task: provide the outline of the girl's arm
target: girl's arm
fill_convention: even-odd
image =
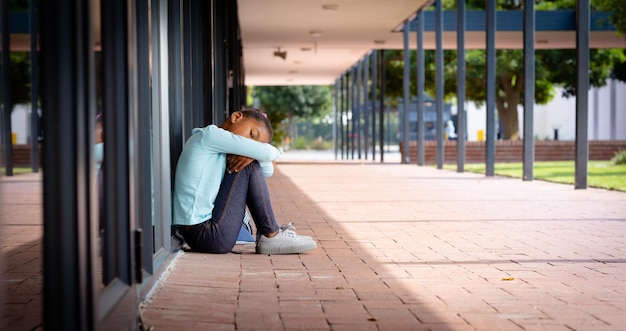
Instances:
[[[275,160],[280,154],[279,150],[270,144],[258,142],[254,140],[241,136],[237,135],[213,125],[207,127],[193,130],[204,130],[202,140],[202,145],[206,148],[217,152],[244,156],[263,162],[270,162]]]
[[[227,159],[227,171],[230,173],[236,172],[241,170],[250,164],[254,159],[248,157],[237,155],[229,155]],[[274,166],[273,162],[267,162],[261,161],[259,163],[262,173],[266,177],[272,177],[274,170]]]

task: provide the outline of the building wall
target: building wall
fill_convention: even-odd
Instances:
[[[575,141],[570,140],[566,141],[542,140],[535,142],[535,148],[534,161],[563,161],[575,159]],[[594,140],[589,142],[589,160],[610,160],[618,150],[626,150],[626,140]],[[519,140],[502,140],[495,143],[495,162],[523,162],[523,141]],[[472,141],[465,144],[465,161],[468,163],[484,163],[486,159],[485,152],[485,142]],[[437,163],[437,142],[431,140],[424,143],[425,161],[428,165]],[[444,141],[444,163],[456,163],[457,141]],[[417,153],[418,145],[416,141],[412,141],[409,146],[411,163],[417,163]],[[402,142],[400,144],[400,152],[403,153]],[[404,159],[402,155],[400,159]]]
[[[611,80],[603,88],[589,90],[588,126],[588,134],[589,140],[626,140],[626,84],[621,82],[614,82],[615,114],[615,121],[611,121]],[[535,105],[534,120],[534,135],[536,140],[554,140],[554,129],[558,127],[558,134],[559,140],[575,140],[576,110],[576,97],[565,98],[561,96],[561,89],[556,91],[557,95],[551,102],[545,105]],[[478,141],[478,130],[485,130],[486,116],[486,110],[484,106],[478,107],[472,102],[468,102],[466,106],[468,126],[468,141]],[[520,133],[523,133],[523,107],[520,106],[518,113]],[[452,113],[457,113],[455,108]]]
[[[12,132],[15,136],[15,144],[25,144],[30,143],[30,115],[31,113],[30,104],[21,104],[15,106],[11,114],[11,126]]]

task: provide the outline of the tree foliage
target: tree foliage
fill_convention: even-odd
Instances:
[[[503,129],[505,139],[519,139],[519,129],[517,107],[523,104],[524,96],[524,71],[522,50],[498,49],[496,53],[496,106]],[[555,96],[557,87],[563,88],[563,96],[570,97],[576,95],[576,56],[574,48],[565,50],[536,50],[535,55],[535,104],[546,104]],[[590,87],[603,87],[610,76],[626,82],[626,49],[591,49],[590,54]],[[486,58],[484,50],[467,50],[466,55],[466,98],[480,105],[486,100]],[[386,93],[389,103],[393,103],[403,96],[403,69],[404,65],[403,50],[386,51],[386,62],[385,67],[387,72]],[[457,51],[447,49],[444,53],[444,98],[448,100],[456,96],[457,88]],[[436,85],[434,51],[424,51],[425,71],[425,92],[432,96],[436,96]],[[591,0],[596,8],[613,11],[613,22],[619,22],[618,17],[626,17],[626,10],[622,0]],[[537,0],[537,10],[573,9],[577,0]],[[519,0],[502,0],[497,2],[497,10],[521,10],[523,3]],[[411,51],[410,62],[411,83],[410,90],[412,95],[416,95],[415,76],[415,51]],[[467,0],[467,8],[471,10],[485,9],[485,0]],[[443,7],[447,10],[455,10],[457,0],[444,0]],[[623,5],[617,6],[617,1]]]
[[[610,20],[615,26],[618,34],[626,38],[626,6],[624,0],[592,0],[592,4],[596,9],[611,12]],[[621,63],[616,65],[613,69],[613,77],[623,82],[626,82],[626,60]],[[623,49],[623,53],[626,58],[626,49]]]
[[[30,55],[26,52],[10,52],[9,74],[10,100],[9,99],[11,110],[17,104],[30,103],[31,78],[30,75]]]
[[[11,109],[17,104],[30,103],[30,91],[31,87],[30,66],[30,54],[27,52],[11,52],[8,65],[9,75],[10,97],[9,101]],[[13,13],[20,12],[28,12],[30,9],[30,0],[9,0],[9,11]]]
[[[254,87],[253,94],[260,104],[260,108],[264,110],[268,115],[274,126],[275,136],[274,142],[281,144],[283,139],[285,125],[289,126],[291,132],[291,128],[292,118],[297,117],[303,119],[318,117],[328,114],[332,108],[332,94],[329,86],[258,86]]]
[[[9,0],[9,10],[12,12],[25,12],[29,11],[30,7],[30,1],[28,0]]]
[[[613,12],[610,18],[611,22],[615,25],[617,31],[622,35],[626,35],[626,6],[623,0],[591,0],[594,7],[600,10]]]
[[[314,116],[318,116],[330,110],[332,103],[332,97],[329,86],[258,86],[254,88],[254,94],[258,99],[262,108],[267,112],[281,112],[293,116],[304,118]]]

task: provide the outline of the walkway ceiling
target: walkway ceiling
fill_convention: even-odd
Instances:
[[[285,0],[238,0],[239,15],[243,44],[246,85],[306,85],[331,84],[344,71],[350,67],[370,50],[376,48],[402,48],[402,33],[392,32],[429,0],[310,0],[303,1]],[[278,48],[286,53],[285,59],[273,55]],[[327,5],[336,7],[329,9],[323,9]],[[376,41],[384,43],[379,45]]]
[[[403,49],[403,34],[400,30],[407,19],[412,19],[417,11],[429,4],[431,0],[238,0],[239,18],[243,43],[245,85],[321,85],[330,84],[372,49]],[[537,48],[575,48],[575,31],[538,31],[535,38]],[[626,38],[618,36],[614,31],[592,31],[590,35],[591,48],[626,48]],[[522,48],[522,32],[496,32],[496,48]],[[30,46],[28,31],[11,33],[11,51],[28,51]],[[485,34],[479,31],[467,31],[465,44],[468,49],[485,47]],[[443,36],[443,44],[446,49],[456,49],[456,32],[447,30]],[[435,33],[426,31],[424,35],[424,47],[431,50],[435,48]],[[416,48],[416,37],[413,31],[409,39],[411,49]],[[285,58],[276,56],[275,52],[285,54]],[[95,17],[100,18],[96,10]],[[93,22],[97,28],[99,22]],[[26,16],[23,23],[28,21]]]
[[[238,0],[239,15],[243,44],[246,85],[311,85],[330,84],[372,49],[403,49],[403,34],[399,30],[406,19],[411,17],[431,0],[309,0],[305,1],[285,0]],[[537,48],[575,48],[575,32],[559,31],[536,32]],[[592,48],[626,48],[626,38],[617,36],[613,31],[593,31],[590,37]],[[496,36],[496,48],[522,48],[522,32],[498,32]],[[466,48],[485,48],[485,35],[481,32],[466,32]],[[445,32],[443,38],[444,48],[456,48],[456,32]],[[435,32],[425,32],[424,37],[424,48],[434,49]],[[410,34],[410,47],[416,48],[415,32]],[[286,54],[285,59],[274,55],[277,51]]]

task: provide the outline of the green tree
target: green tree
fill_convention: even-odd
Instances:
[[[522,50],[497,50],[496,55],[496,105],[500,121],[503,127],[504,139],[519,139],[519,127],[517,109],[518,105],[523,105],[524,95],[524,81],[523,54]],[[568,97],[575,95],[576,69],[575,50],[538,50],[535,55],[535,104],[545,104],[553,98],[555,93],[555,87],[563,87],[563,96]],[[485,70],[486,62],[484,51],[480,50],[472,50],[467,53],[467,98],[481,104],[486,98]],[[613,49],[595,49],[590,51],[590,86],[597,87],[604,86],[611,73],[613,66],[624,61],[624,55],[621,50]],[[456,77],[452,83],[456,83]],[[445,79],[451,80],[450,76]]]
[[[256,86],[253,91],[253,95],[260,102],[260,106],[268,115],[274,126],[275,134],[274,143],[282,144],[283,132],[285,124],[290,133],[292,138],[294,138],[293,121],[294,117],[305,119],[323,116],[331,111],[332,107],[332,95],[330,86]]]
[[[26,52],[11,52],[10,55],[9,71],[10,101],[9,99],[11,110],[17,104],[29,103],[30,101],[31,84],[30,71],[30,55]]]
[[[597,10],[609,11],[613,14],[610,17],[611,23],[614,24],[619,35],[626,37],[626,7],[623,0],[592,0],[592,3]],[[620,64],[617,64],[613,69],[613,77],[623,82],[626,82],[626,61],[624,61]],[[622,51],[626,57],[626,48]]]
[[[626,6],[623,0],[591,0],[594,7],[600,10],[613,12],[610,19],[615,26],[617,31],[622,35],[626,34]]]
[[[30,54],[27,52],[10,52],[10,63],[8,64],[9,72],[10,99],[9,101],[11,109],[17,104],[30,103],[31,78],[30,77]],[[9,0],[9,10],[11,13],[22,12],[28,12],[30,9],[30,4],[29,0]]]
[[[496,51],[496,106],[499,119],[503,126],[504,139],[519,139],[519,126],[517,112],[517,106],[523,104],[524,96],[524,82],[523,51],[502,49]],[[576,69],[575,50],[536,50],[535,102],[542,105],[548,102],[555,96],[555,87],[563,87],[563,95],[567,97],[575,95]],[[595,49],[590,51],[590,87],[603,87],[611,75],[621,80],[626,76],[626,52],[622,49]],[[467,73],[466,94],[467,99],[480,105],[485,102],[486,94],[485,75],[486,71],[485,50],[467,50],[466,55]],[[403,69],[403,51],[386,51],[387,89],[386,96],[391,104],[403,95],[402,85]],[[456,51],[444,51],[444,98],[450,100],[456,96],[457,83],[456,78]],[[426,51],[424,55],[425,67],[425,91],[432,96],[436,96],[436,89],[434,51]],[[543,0],[538,3],[538,9],[547,10],[573,8],[576,0]],[[498,10],[519,10],[522,2],[517,0],[498,1]],[[416,94],[415,79],[415,52],[411,50],[411,94]],[[485,0],[469,0],[467,3],[468,9],[484,9]],[[457,0],[444,0],[444,9],[455,10]]]
[[[30,8],[30,1],[28,0],[9,0],[9,10],[12,12],[28,12]]]

